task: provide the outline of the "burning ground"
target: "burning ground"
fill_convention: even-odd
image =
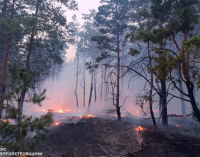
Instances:
[[[116,117],[111,113],[108,112],[97,116],[90,114],[83,116],[75,117],[77,116],[72,116],[68,117],[64,114],[54,114],[55,122],[51,127],[50,133],[47,136],[46,140],[42,142],[40,146],[38,147],[38,151],[42,151],[44,157],[109,157],[107,156],[116,157],[122,156],[129,157],[146,157],[144,156],[153,157],[163,157],[167,156],[174,157],[200,157],[200,139],[198,134],[195,135],[190,128],[182,127],[180,123],[176,126],[177,125],[172,124],[166,128],[159,127],[157,134],[154,133],[152,129],[152,125],[150,120],[138,119],[131,117],[124,117],[121,122],[115,121]],[[184,121],[188,121],[188,119],[184,119]]]

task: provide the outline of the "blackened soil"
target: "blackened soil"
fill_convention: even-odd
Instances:
[[[120,122],[112,120],[100,118],[91,118],[83,121],[84,123],[79,122],[76,124],[72,123],[70,124],[62,124],[58,126],[52,126],[50,133],[47,136],[46,140],[41,143],[37,150],[43,152],[43,157],[107,157],[111,156],[116,157],[122,156],[127,157],[200,157],[200,140],[199,138],[183,135],[177,132],[172,132],[167,134],[162,131],[158,131],[156,135],[151,126],[147,125],[140,125],[145,130],[136,131],[135,128],[139,127],[130,123]]]

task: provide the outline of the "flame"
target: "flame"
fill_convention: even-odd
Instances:
[[[1,121],[6,122],[8,121],[9,123],[10,121],[5,119],[1,119]]]
[[[76,125],[77,123],[78,122],[73,123]]]
[[[61,109],[57,112],[62,113],[63,113],[63,111]]]
[[[138,126],[138,127],[134,129],[137,131],[146,130],[140,126]]]
[[[176,124],[176,127],[182,127],[178,124]]]
[[[71,112],[73,111],[69,109],[65,109],[51,110],[47,110],[41,109],[39,110],[33,110],[36,112],[49,112],[47,111],[58,113],[64,113]]]
[[[55,125],[57,126],[61,123],[56,122]]]
[[[94,118],[94,115],[90,114],[88,114],[84,116],[79,116],[79,119],[88,118]]]

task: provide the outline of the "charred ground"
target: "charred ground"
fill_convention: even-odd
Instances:
[[[95,118],[90,117],[90,118],[85,117],[81,119],[76,123],[66,123],[62,122],[57,126],[52,126],[51,130],[46,139],[41,144],[38,148],[38,151],[43,151],[43,157],[102,157],[106,157],[110,156],[117,157],[121,156],[128,157],[168,157],[200,157],[200,138],[192,133],[191,130],[181,127],[177,127],[174,125],[170,125],[167,127],[159,127],[157,134],[154,133],[152,129],[151,121],[145,120],[140,120],[132,118],[124,118],[122,122],[119,122],[110,118],[99,118],[95,117]],[[141,128],[137,129],[139,125]],[[70,117],[73,119],[75,117]]]

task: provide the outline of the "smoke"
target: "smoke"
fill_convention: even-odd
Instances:
[[[75,114],[78,110],[86,112],[83,106],[83,90],[81,84],[83,77],[83,65],[81,62],[80,65],[78,91],[79,108],[77,109],[75,97],[74,93],[76,81],[75,75],[76,73],[76,60],[66,63],[60,73],[58,77],[53,79],[51,78],[47,79],[43,84],[43,89],[47,89],[46,98],[43,102],[41,107],[31,104],[26,103],[24,106],[24,111],[28,114],[35,114],[36,110],[60,110],[58,109],[65,110],[72,110]],[[145,86],[145,81],[141,78],[135,78],[131,80],[129,76],[126,76],[124,80],[124,87],[121,87],[120,100],[120,105],[124,105],[121,109],[122,115],[131,110],[134,114],[140,114],[142,117],[141,109],[136,103],[136,97]],[[100,101],[101,83],[102,83],[101,78],[101,72],[97,71],[97,101],[95,104],[94,97],[94,88],[93,93],[92,99],[91,108],[90,112],[96,113],[101,112],[108,109],[115,109],[115,107],[112,103],[111,95],[105,93],[105,86],[103,86],[103,97],[102,102]],[[181,104],[179,99],[173,98],[168,105],[168,113],[181,114]],[[89,95],[91,78],[91,74],[86,70],[86,108],[88,107]],[[155,97],[156,102],[154,102],[154,110],[158,110],[159,96]],[[191,105],[188,103],[186,103],[186,110],[187,114],[191,113]],[[171,90],[169,91],[179,96],[179,92],[175,90]],[[144,106],[144,110],[148,110],[148,102],[146,102]],[[108,101],[103,101],[105,100],[106,94]],[[148,88],[148,83],[145,87]],[[168,96],[168,101],[170,98]]]

